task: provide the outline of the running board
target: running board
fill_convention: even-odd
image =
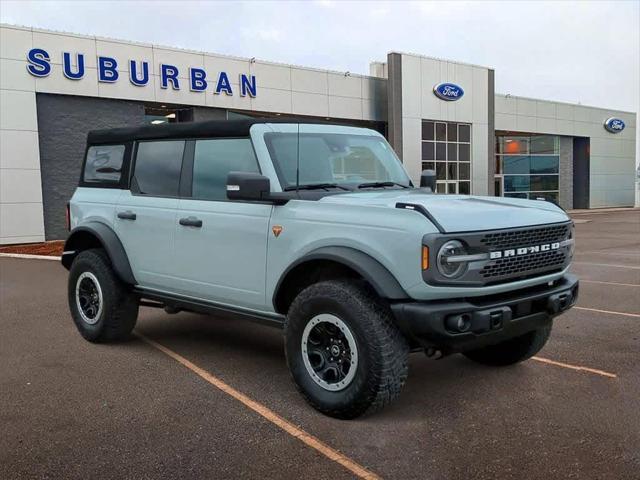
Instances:
[[[177,295],[147,290],[138,287],[133,290],[141,299],[140,304],[144,306],[161,306],[165,308],[169,307],[178,310],[221,316],[228,318],[236,318],[251,321],[265,325],[280,328],[284,328],[285,316],[278,314],[264,314],[240,309],[203,300]],[[144,300],[150,300],[153,302],[148,302]]]

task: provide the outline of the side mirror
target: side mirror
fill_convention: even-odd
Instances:
[[[270,186],[270,182],[269,178],[258,173],[242,172],[229,172],[227,176],[226,189],[228,199],[233,200],[258,201],[269,201]]]
[[[430,188],[431,192],[436,192],[436,174],[435,170],[423,170],[421,174],[420,183],[420,188]]]

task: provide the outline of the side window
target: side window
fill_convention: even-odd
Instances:
[[[109,183],[116,184],[120,182],[122,171],[123,160],[125,149],[125,145],[103,145],[101,146],[92,146],[88,149],[84,172],[84,181],[90,183]]]
[[[250,140],[245,138],[239,139],[224,139],[196,140],[195,145],[193,172],[192,197],[195,199],[214,200],[226,200],[226,184],[227,174],[232,171],[252,172],[259,173],[258,163]]]
[[[133,180],[133,184],[140,194],[159,196],[178,196],[182,162],[185,145],[185,141],[149,141],[138,143]]]

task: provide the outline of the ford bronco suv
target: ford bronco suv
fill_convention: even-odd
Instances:
[[[434,171],[424,171],[419,186],[414,186],[391,147],[379,133],[368,129],[336,125],[258,119],[135,127],[90,132],[79,185],[69,204],[69,233],[61,263],[69,270],[68,301],[73,319],[82,336],[93,343],[123,339],[134,329],[140,305],[163,308],[169,313],[189,311],[257,320],[283,328],[286,360],[298,389],[313,407],[328,415],[350,419],[385,406],[398,396],[407,377],[409,352],[423,351],[432,359],[459,352],[484,365],[503,366],[526,360],[539,351],[550,336],[553,318],[576,303],[579,280],[568,272],[574,249],[574,224],[562,209],[550,202],[523,199],[434,194]]]

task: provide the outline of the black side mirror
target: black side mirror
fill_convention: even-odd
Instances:
[[[270,181],[268,177],[256,173],[244,172],[229,172],[227,176],[226,189],[228,199],[233,200],[258,201],[269,201],[270,185]]]
[[[436,192],[436,174],[435,170],[423,170],[421,174],[420,183],[420,188],[430,188],[431,192]]]

